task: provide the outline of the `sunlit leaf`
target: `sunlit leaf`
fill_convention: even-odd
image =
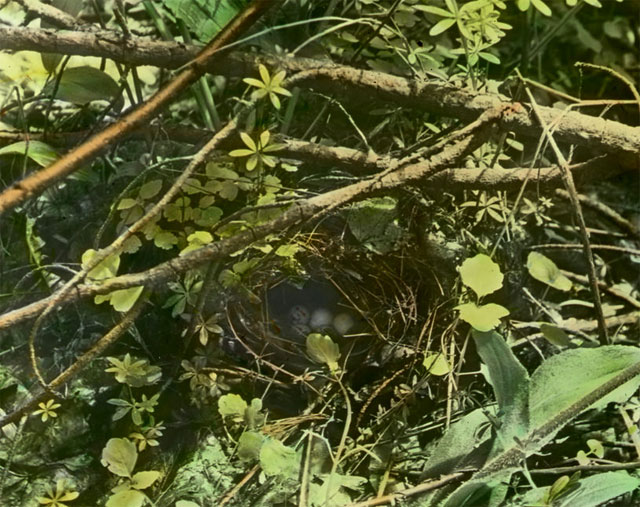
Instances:
[[[61,100],[81,105],[88,103],[95,100],[104,100],[109,101],[116,97],[120,92],[118,84],[106,73],[96,68],[89,66],[83,66],[65,69],[59,84],[55,98]],[[44,92],[51,93],[54,91],[53,82],[45,87]]]
[[[49,166],[59,158],[58,154],[52,147],[45,143],[40,141],[35,140],[30,142],[21,141],[8,145],[0,149],[0,155],[14,154],[17,155],[25,155],[31,159],[39,165],[43,167]]]
[[[110,472],[121,477],[130,477],[136,463],[138,454],[135,446],[130,440],[123,438],[112,438],[107,443],[102,452],[102,456],[101,463],[108,468]]]
[[[161,477],[161,473],[157,471],[143,471],[135,474],[132,478],[131,486],[134,488],[139,490],[148,488]]]
[[[491,330],[498,326],[502,317],[509,315],[509,311],[505,308],[499,305],[493,303],[479,306],[471,302],[454,307],[460,311],[460,318],[471,325],[475,329],[479,331],[486,332]]]
[[[278,440],[274,439],[270,439],[260,448],[260,463],[265,474],[269,476],[279,476],[290,477],[295,474],[298,467],[298,458],[294,449],[286,446]]]
[[[429,374],[439,376],[446,375],[452,371],[452,367],[442,353],[431,353],[424,356],[423,365]]]
[[[537,280],[557,289],[563,291],[569,291],[572,287],[571,281],[565,276],[561,274],[559,269],[554,262],[545,256],[535,251],[529,253],[527,260],[527,268],[531,276]]]
[[[463,284],[471,288],[480,297],[494,292],[502,287],[504,276],[501,272],[499,265],[492,261],[490,257],[484,254],[479,254],[474,257],[465,260],[460,267],[459,271]]]
[[[316,362],[327,365],[332,371],[338,368],[337,360],[340,358],[339,346],[331,340],[329,336],[318,333],[311,333],[306,340],[306,347],[308,355]]]
[[[117,290],[111,293],[110,303],[117,312],[128,312],[138,299],[144,288],[143,286],[138,286],[136,287],[132,287],[127,289]]]

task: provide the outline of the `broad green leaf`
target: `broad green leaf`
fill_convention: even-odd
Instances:
[[[88,66],[68,68],[64,71],[57,90],[56,99],[82,105],[95,100],[104,100],[109,101],[115,98],[120,92],[118,84],[106,73],[96,68]],[[54,91],[53,84],[51,83],[44,88],[44,93],[51,93]]]
[[[640,375],[630,373],[629,379],[622,385],[613,390],[607,388],[606,384],[626,370],[631,371],[640,364],[640,348],[628,346],[603,346],[592,349],[579,349],[567,350],[544,361],[531,377],[529,408],[532,430],[538,430],[544,426],[550,428],[544,435],[540,435],[542,444],[548,442],[558,430],[581,412],[591,407],[602,407],[611,401],[623,402],[634,393],[640,384]]]
[[[122,251],[129,254],[134,253],[138,251],[142,245],[140,238],[134,234],[125,240],[124,245],[123,243]]]
[[[568,278],[561,274],[559,269],[552,260],[541,254],[534,251],[529,254],[527,260],[527,268],[531,276],[537,280],[557,289],[563,291],[569,291],[572,287],[572,283]]]
[[[102,261],[96,266],[88,272],[87,277],[92,280],[102,280],[115,277],[119,267],[120,259],[119,255],[113,254],[102,260]],[[83,253],[81,261],[83,267],[89,264],[98,253],[95,249],[88,249]]]
[[[471,288],[475,292],[478,297],[493,293],[502,287],[504,276],[501,272],[498,264],[492,261],[490,257],[484,254],[478,254],[472,258],[466,259],[459,268],[459,272],[464,285]]]
[[[260,452],[260,462],[262,469],[266,475],[271,476],[292,477],[297,471],[299,464],[298,457],[295,450],[285,445],[278,440],[269,438],[262,446]]]
[[[154,483],[161,477],[161,473],[157,471],[143,471],[135,474],[132,478],[131,486],[136,489],[140,490],[145,489],[149,487]]]
[[[130,440],[123,438],[112,438],[107,443],[102,452],[102,456],[101,463],[109,469],[112,473],[121,477],[130,477],[136,463],[138,454],[135,445]]]
[[[240,437],[238,441],[238,448],[237,452],[239,457],[244,460],[254,460],[259,458],[261,448],[266,438],[265,436],[258,432],[254,431],[245,431]]]
[[[83,0],[53,0],[51,3],[52,6],[70,15],[75,18],[79,13],[83,6]],[[40,55],[44,68],[51,73],[54,71],[64,56],[58,53],[44,53],[43,51]],[[43,18],[40,21],[40,27],[57,29],[59,27]]]
[[[202,42],[207,42],[214,36],[237,14],[250,2],[247,0],[218,0],[211,2],[204,0],[167,0],[162,4],[166,7],[180,20],[184,22],[187,28]]]
[[[124,199],[120,200],[116,208],[118,210],[126,210],[138,205],[138,201],[136,199],[130,198],[122,198]]]
[[[300,250],[300,246],[295,243],[290,243],[292,244],[282,245],[276,249],[275,253],[277,256],[290,258],[295,256],[296,253]]]
[[[494,416],[496,411],[495,406],[490,406],[485,409],[477,409],[466,415],[449,427],[439,441],[428,459],[424,469],[425,477],[435,478],[453,471],[458,468],[465,466],[480,468],[484,462],[490,449],[488,445],[492,438],[488,416]],[[485,431],[480,430],[484,427]]]
[[[364,477],[345,475],[334,473],[332,474],[324,474],[320,477],[322,481],[320,485],[312,481],[309,490],[309,499],[312,506],[341,507],[351,503],[351,496],[344,490],[347,488],[362,493],[363,485],[368,481]]]
[[[394,250],[403,236],[403,232],[397,221],[397,201],[391,197],[369,198],[354,204],[349,211],[347,221],[350,230],[357,240],[370,250],[382,254],[388,253]]]
[[[480,507],[478,506],[497,507],[503,504],[504,500],[508,491],[511,471],[504,471],[486,478],[468,481],[461,486],[452,494],[447,499],[442,505],[442,507]]]
[[[455,307],[455,309],[460,311],[460,318],[471,325],[475,330],[483,332],[491,331],[500,324],[500,319],[510,314],[506,308],[492,303],[478,306],[474,303],[465,303]]]
[[[426,354],[423,361],[423,365],[429,374],[439,376],[446,375],[452,371],[452,367],[442,353],[429,353],[431,354]]]
[[[124,490],[126,491],[121,491],[110,496],[106,504],[106,507],[141,507],[144,503],[147,497],[142,492],[135,490]]]
[[[597,473],[589,477],[577,480],[576,487],[561,495],[553,497],[553,507],[595,507],[607,504],[610,500],[633,491],[640,487],[640,479],[631,476],[625,471],[613,471]],[[541,505],[542,500],[549,496],[550,486],[528,491],[522,499],[522,505]]]
[[[31,159],[39,165],[43,167],[49,166],[59,158],[58,154],[52,147],[45,143],[40,141],[35,140],[30,142],[21,141],[8,145],[0,149],[0,155],[14,154],[17,155],[25,155]]]
[[[223,212],[221,208],[214,206],[210,206],[207,208],[202,210],[200,217],[199,217],[193,221],[200,227],[211,227],[219,221],[223,214]]]
[[[200,505],[194,502],[186,500],[178,500],[175,505],[175,507],[200,507]]]
[[[472,333],[478,353],[487,368],[488,379],[493,388],[501,415],[500,419],[501,425],[498,431],[498,439],[497,446],[491,454],[495,454],[501,447],[510,447],[513,443],[514,436],[521,439],[526,436],[529,430],[529,415],[528,411],[529,389],[529,376],[526,370],[515,356],[503,337],[494,331],[483,333],[474,330]]]
[[[178,239],[176,235],[168,231],[161,231],[154,236],[154,244],[159,248],[167,250],[171,248],[178,243]]]
[[[544,337],[551,343],[559,347],[566,347],[570,346],[572,342],[564,330],[556,326],[544,323],[540,325],[540,330]]]
[[[136,287],[132,287],[128,289],[117,290],[111,293],[110,303],[117,312],[128,312],[138,299],[144,288],[144,286],[138,286]]]
[[[231,393],[221,396],[218,402],[218,412],[224,417],[231,416],[231,417],[244,419],[244,415],[248,405],[242,398],[242,397],[236,394]]]
[[[340,356],[339,346],[331,340],[329,336],[318,333],[313,333],[308,335],[306,341],[306,347],[307,353],[313,361],[327,365],[332,372],[339,367],[337,362]]]
[[[234,171],[215,162],[210,162],[206,167],[205,171],[208,178],[213,179],[219,179],[234,180],[239,179],[238,174]]]
[[[183,249],[180,253],[181,256],[191,251],[196,250],[200,248],[213,241],[213,236],[207,231],[197,231],[187,236],[188,246]]]
[[[156,195],[161,190],[162,186],[162,180],[157,179],[146,182],[140,189],[139,192],[139,197],[144,200],[150,199]]]

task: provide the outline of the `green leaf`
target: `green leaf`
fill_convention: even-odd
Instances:
[[[211,206],[207,208],[202,210],[200,217],[194,220],[195,224],[201,227],[211,227],[219,221],[223,214],[223,212],[221,208],[215,206]]]
[[[475,330],[483,332],[491,331],[500,324],[500,319],[510,314],[506,308],[492,303],[484,305],[477,305],[474,303],[465,303],[455,307],[455,309],[460,311],[460,318],[471,325]]]
[[[365,199],[353,205],[349,211],[347,222],[350,230],[357,240],[371,251],[382,254],[391,252],[396,248],[403,235],[403,231],[397,222],[397,201],[391,197]]]
[[[176,235],[168,231],[161,230],[153,237],[155,246],[159,248],[167,250],[171,248],[178,243],[178,239]]]
[[[487,368],[488,379],[493,388],[501,415],[500,419],[501,425],[498,431],[498,447],[494,449],[493,454],[506,443],[506,447],[511,447],[514,437],[523,439],[529,431],[529,414],[528,410],[529,390],[529,376],[526,370],[517,359],[501,335],[494,331],[483,333],[474,330],[472,333],[478,353]]]
[[[105,506],[108,507],[141,507],[144,503],[146,499],[145,495],[139,491],[135,490],[124,490],[126,491],[121,491],[110,496]]]
[[[446,499],[442,507],[468,507],[489,506],[489,507],[502,505],[508,491],[508,485],[511,475],[511,471],[502,471],[487,478],[472,480],[465,483]]]
[[[187,236],[188,246],[183,249],[180,253],[181,256],[191,251],[196,250],[200,248],[213,241],[213,236],[207,231],[197,231]]]
[[[537,10],[546,16],[551,16],[552,12],[550,8],[541,0],[531,0],[531,2]]]
[[[431,354],[426,354],[423,361],[423,365],[429,374],[440,376],[446,375],[452,371],[452,367],[442,353],[429,353]]]
[[[102,456],[101,463],[108,468],[110,472],[121,477],[130,477],[136,463],[138,454],[135,445],[130,440],[123,438],[112,438],[107,443],[102,452]]]
[[[306,347],[307,353],[313,361],[327,365],[331,371],[337,370],[338,366],[337,361],[341,355],[337,344],[333,342],[329,336],[317,333],[308,334],[306,341]]]
[[[110,293],[110,304],[117,312],[126,312],[130,310],[139,297],[145,286],[138,286],[127,289],[118,290]]]
[[[157,471],[143,471],[137,473],[132,477],[132,481],[131,486],[136,489],[140,490],[145,489],[149,487],[161,477],[161,473]]]
[[[572,287],[571,281],[566,277],[560,273],[560,271],[553,261],[538,252],[530,252],[527,259],[527,268],[531,276],[537,280],[557,289],[563,291],[569,291]]]
[[[300,250],[300,246],[295,243],[290,243],[292,244],[282,245],[276,249],[275,254],[280,257],[285,257],[290,258],[294,257],[296,253]]]
[[[238,456],[244,460],[254,460],[259,458],[261,448],[266,438],[265,436],[258,432],[252,431],[245,431],[240,437],[238,441]]]
[[[106,73],[96,68],[89,66],[80,66],[82,67],[67,68],[64,71],[57,90],[56,99],[82,105],[95,100],[104,100],[109,101],[115,98],[120,92],[118,84]],[[52,82],[42,90],[46,93],[52,93],[54,90]]]
[[[587,444],[590,450],[590,452],[598,458],[602,459],[604,456],[604,448],[601,442],[595,439],[588,439]]]
[[[504,276],[501,272],[498,264],[492,261],[490,257],[484,254],[478,254],[472,258],[466,259],[459,268],[459,271],[463,284],[469,287],[475,292],[478,297],[493,293],[502,287]]]
[[[244,415],[248,405],[242,398],[242,397],[236,394],[231,393],[221,396],[218,402],[218,412],[224,417],[230,417],[244,419]]]
[[[477,409],[464,416],[448,428],[433,450],[424,467],[424,473],[426,477],[435,478],[441,475],[449,473],[462,466],[475,466],[479,468],[484,462],[489,451],[488,444],[492,438],[491,431],[481,431],[481,427],[487,427],[489,422],[488,416],[495,416],[496,408],[490,406],[486,409]]]
[[[429,33],[430,36],[436,36],[442,33],[448,29],[456,23],[455,18],[444,18],[436,23],[430,30]]]
[[[553,499],[553,507],[595,507],[604,505],[615,498],[630,493],[640,487],[640,479],[630,476],[627,471],[598,472],[592,476],[576,481],[575,487],[566,492],[558,491],[561,495],[550,496],[550,489],[555,486],[539,488],[528,491],[521,500],[521,505],[540,505],[542,499],[550,497]]]
[[[122,248],[122,251],[129,254],[137,252],[141,247],[142,243],[140,239],[137,235],[133,235],[128,238],[125,241]]]
[[[299,463],[295,450],[283,444],[278,440],[269,438],[263,445],[260,450],[260,462],[262,469],[267,476],[272,476],[291,477],[295,475],[297,471]]]
[[[413,8],[421,11],[430,13],[448,18],[455,18],[455,14],[444,9],[432,6],[422,5],[418,4],[413,6]]]
[[[217,0],[212,2],[204,0],[165,0],[162,4],[166,7],[179,19],[183,21],[188,29],[202,42],[207,42],[213,37],[236,15],[249,3],[248,0]]]
[[[162,180],[156,179],[145,183],[139,190],[139,197],[144,200],[150,199],[156,195],[162,188]]]
[[[640,363],[640,349],[628,346],[605,346],[594,349],[579,349],[567,350],[544,361],[531,377],[531,386],[529,408],[532,430],[548,425],[550,429],[541,440],[542,444],[548,442],[559,429],[584,410],[591,407],[602,407],[613,400],[619,403],[627,400],[640,385],[640,376],[636,375],[630,377],[628,381],[611,392],[604,390],[605,384],[624,371]],[[555,426],[553,421],[559,421]]]
[[[0,155],[14,154],[17,155],[25,155],[34,161],[34,162],[43,167],[49,166],[59,158],[58,154],[52,147],[45,143],[40,141],[35,140],[30,142],[21,141],[8,145],[0,149]]]
[[[551,343],[559,347],[566,347],[570,346],[572,342],[564,330],[556,326],[544,323],[540,325],[540,330],[544,337]]]
[[[120,257],[118,254],[113,254],[104,259],[88,272],[87,278],[97,281],[115,277],[119,267]],[[83,254],[81,260],[83,267],[87,265],[95,258],[98,253],[95,249],[88,249]]]

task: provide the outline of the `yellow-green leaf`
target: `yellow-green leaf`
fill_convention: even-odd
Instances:
[[[486,332],[491,330],[498,326],[502,317],[509,315],[509,311],[505,308],[497,304],[477,305],[474,303],[465,303],[454,308],[460,311],[460,318],[471,325],[475,329],[482,332]]]
[[[331,371],[338,369],[338,364],[337,362],[340,357],[339,347],[329,336],[318,333],[313,333],[308,335],[306,341],[306,350],[311,359],[316,362],[327,365]]]
[[[118,290],[111,293],[110,303],[116,311],[121,312],[129,311],[139,297],[143,290],[143,285],[126,289]]]
[[[25,155],[31,159],[39,165],[43,167],[50,165],[58,159],[58,153],[49,145],[43,142],[34,140],[29,142],[21,141],[8,145],[0,149],[0,155],[14,154],[17,155]]]
[[[530,274],[533,278],[561,291],[569,291],[572,287],[572,282],[565,276],[561,274],[559,269],[552,260],[541,254],[535,251],[530,253],[527,259],[527,268]]]
[[[492,261],[490,257],[484,254],[479,254],[474,257],[465,260],[460,267],[459,270],[463,284],[469,287],[480,297],[494,292],[502,287],[504,277],[500,270],[499,265]]]
[[[101,463],[111,471],[112,473],[121,477],[130,477],[136,463],[138,454],[135,446],[130,440],[123,438],[112,438],[107,443],[102,452],[102,456]]]
[[[150,181],[146,183],[140,188],[139,195],[141,199],[147,200],[155,196],[159,192],[162,187],[162,180],[158,179]]]
[[[447,360],[442,353],[431,353],[424,356],[423,364],[428,373],[438,376],[442,376],[447,374],[451,372],[452,368],[450,364]]]
[[[148,488],[161,477],[161,473],[157,471],[144,471],[136,473],[132,478],[131,486],[134,488],[139,490]]]
[[[113,254],[104,259],[88,273],[87,278],[94,280],[103,280],[109,278],[115,277],[119,267],[120,259],[119,254]],[[95,257],[99,253],[93,249],[87,249],[82,256],[82,265],[83,267],[89,264]]]

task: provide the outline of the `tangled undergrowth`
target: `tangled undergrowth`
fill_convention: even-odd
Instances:
[[[0,52],[0,182],[0,505],[191,507],[213,505],[322,507],[360,505],[583,507],[640,504],[639,294],[638,93],[636,88],[638,27],[628,1],[568,0],[428,0],[284,0],[279,11],[270,0],[203,2],[175,1],[4,3],[0,9],[0,41],[15,49],[36,48],[40,53]],[[87,61],[49,53],[51,48],[100,58]],[[212,42],[203,50],[191,38]]]

